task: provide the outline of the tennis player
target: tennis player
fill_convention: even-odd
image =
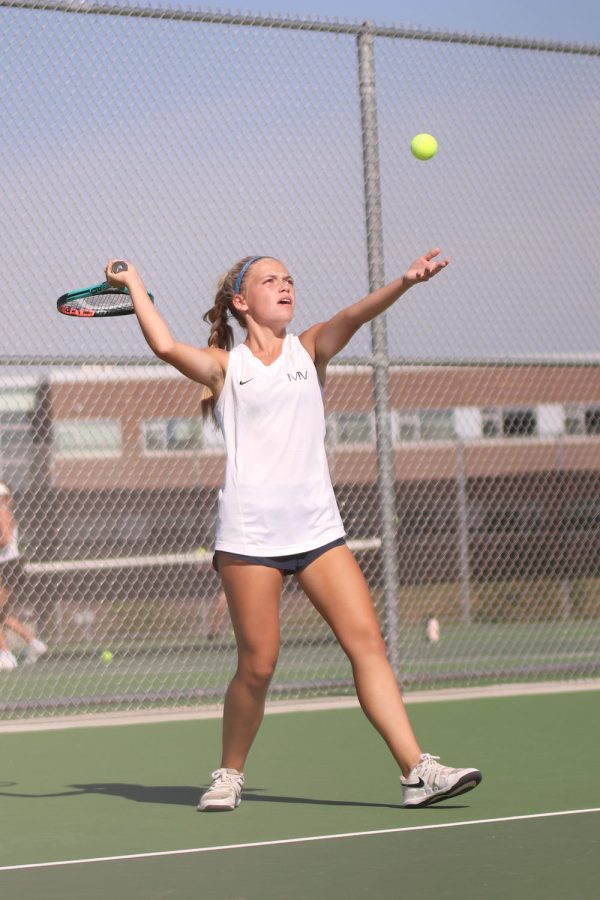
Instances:
[[[6,637],[5,630],[10,629],[28,644],[26,662],[33,663],[48,650],[47,645],[36,637],[31,629],[22,623],[11,610],[10,605],[23,586],[25,577],[20,557],[18,541],[18,528],[12,509],[12,495],[8,484],[0,483],[0,670],[11,670],[17,667],[17,659],[10,650]]]
[[[293,575],[317,611],[327,621],[350,661],[359,701],[367,717],[382,736],[400,767],[404,806],[422,807],[476,788],[482,776],[475,768],[452,768],[439,764],[438,758],[422,752],[409,721],[386,651],[368,585],[344,538],[344,529],[333,491],[324,448],[325,424],[322,394],[328,364],[360,328],[393,305],[410,288],[439,274],[448,264],[437,247],[413,262],[401,277],[297,336],[288,332],[296,302],[293,278],[283,263],[269,256],[249,256],[236,263],[220,281],[214,304],[204,317],[212,327],[207,348],[200,349],[174,339],[165,321],[148,298],[141,276],[131,263],[126,271],[113,275],[111,259],[105,269],[107,281],[128,288],[144,337],[155,354],[206,388],[204,404],[212,409],[223,433],[227,454],[225,485],[220,492],[216,528],[215,561],[226,594],[238,649],[238,664],[224,701],[222,759],[198,805],[200,811],[234,810],[240,803],[247,756],[263,717],[266,696],[279,654],[279,605],[284,577]],[[246,331],[244,342],[235,347],[231,317]]]

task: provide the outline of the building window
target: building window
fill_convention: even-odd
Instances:
[[[538,432],[536,413],[534,409],[524,408],[503,409],[499,408],[485,408],[482,412],[482,433],[484,438],[497,438],[501,437],[512,438],[537,436]]]
[[[528,409],[517,409],[513,410],[504,410],[502,416],[502,421],[503,435],[506,437],[524,437],[535,436],[537,433],[537,418],[534,410]]]
[[[408,442],[441,441],[451,441],[456,438],[455,419],[453,409],[445,410],[419,410],[415,411],[395,410],[393,416],[393,427],[394,441],[400,443]]]
[[[334,412],[327,416],[328,438],[333,444],[371,445],[375,444],[374,418],[372,412]]]
[[[420,438],[420,420],[418,412],[414,412],[395,410],[393,416],[393,430],[394,442],[404,443],[418,441]]]
[[[422,441],[441,440],[453,440],[456,435],[454,424],[454,417],[453,410],[428,410],[420,412],[420,436]]]
[[[584,414],[585,434],[592,436],[600,436],[600,407],[596,407],[594,408],[586,408]]]
[[[54,450],[57,455],[71,457],[117,455],[121,454],[122,444],[121,423],[115,420],[67,419],[54,421]]]
[[[584,423],[583,408],[575,405],[570,405],[565,407],[565,434],[571,436],[581,435],[585,433]]]
[[[496,438],[502,436],[502,421],[501,410],[496,408],[486,408],[482,410],[482,436],[485,438]]]
[[[600,436],[600,406],[585,405],[567,405],[565,408],[565,434],[573,436],[585,435],[592,436]]]
[[[149,453],[160,452],[192,452],[202,447],[202,423],[198,417],[178,418],[148,419],[142,423],[144,450]]]

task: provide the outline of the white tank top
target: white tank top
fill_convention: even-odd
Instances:
[[[14,527],[10,541],[4,546],[0,547],[0,564],[2,564],[19,558],[18,539],[18,528]]]
[[[281,355],[273,364],[266,366],[243,343],[230,352],[224,386],[214,411],[224,436],[227,454],[225,482],[219,496],[215,549],[247,555],[280,556],[306,552],[344,536],[344,529],[333,491],[325,450],[325,421],[322,391],[313,360],[295,335],[286,335]]]

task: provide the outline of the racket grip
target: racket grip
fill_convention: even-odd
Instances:
[[[113,263],[111,267],[111,272],[115,274],[129,270],[126,262],[119,260]]]

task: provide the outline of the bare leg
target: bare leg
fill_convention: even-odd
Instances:
[[[14,615],[8,615],[5,621],[5,625],[22,638],[28,643],[29,643],[33,640],[34,636],[33,632],[19,621]]]
[[[276,664],[279,652],[279,606],[283,577],[279,571],[269,567],[244,564],[223,553],[219,553],[219,570],[226,593],[238,651],[238,667],[225,696],[223,720],[223,752],[221,766],[243,771],[247,756],[262,720],[267,692]]]
[[[350,660],[359,701],[365,714],[387,743],[403,774],[407,775],[419,760],[421,752],[408,717],[395,676],[387,658],[385,647],[368,585],[351,551],[345,545],[331,549],[319,557],[297,576],[298,581],[316,609],[329,624]]]
[[[8,589],[2,584],[0,584],[0,652],[8,651],[9,649],[4,630],[5,622],[5,618],[3,618],[2,611],[9,597],[10,593]]]

